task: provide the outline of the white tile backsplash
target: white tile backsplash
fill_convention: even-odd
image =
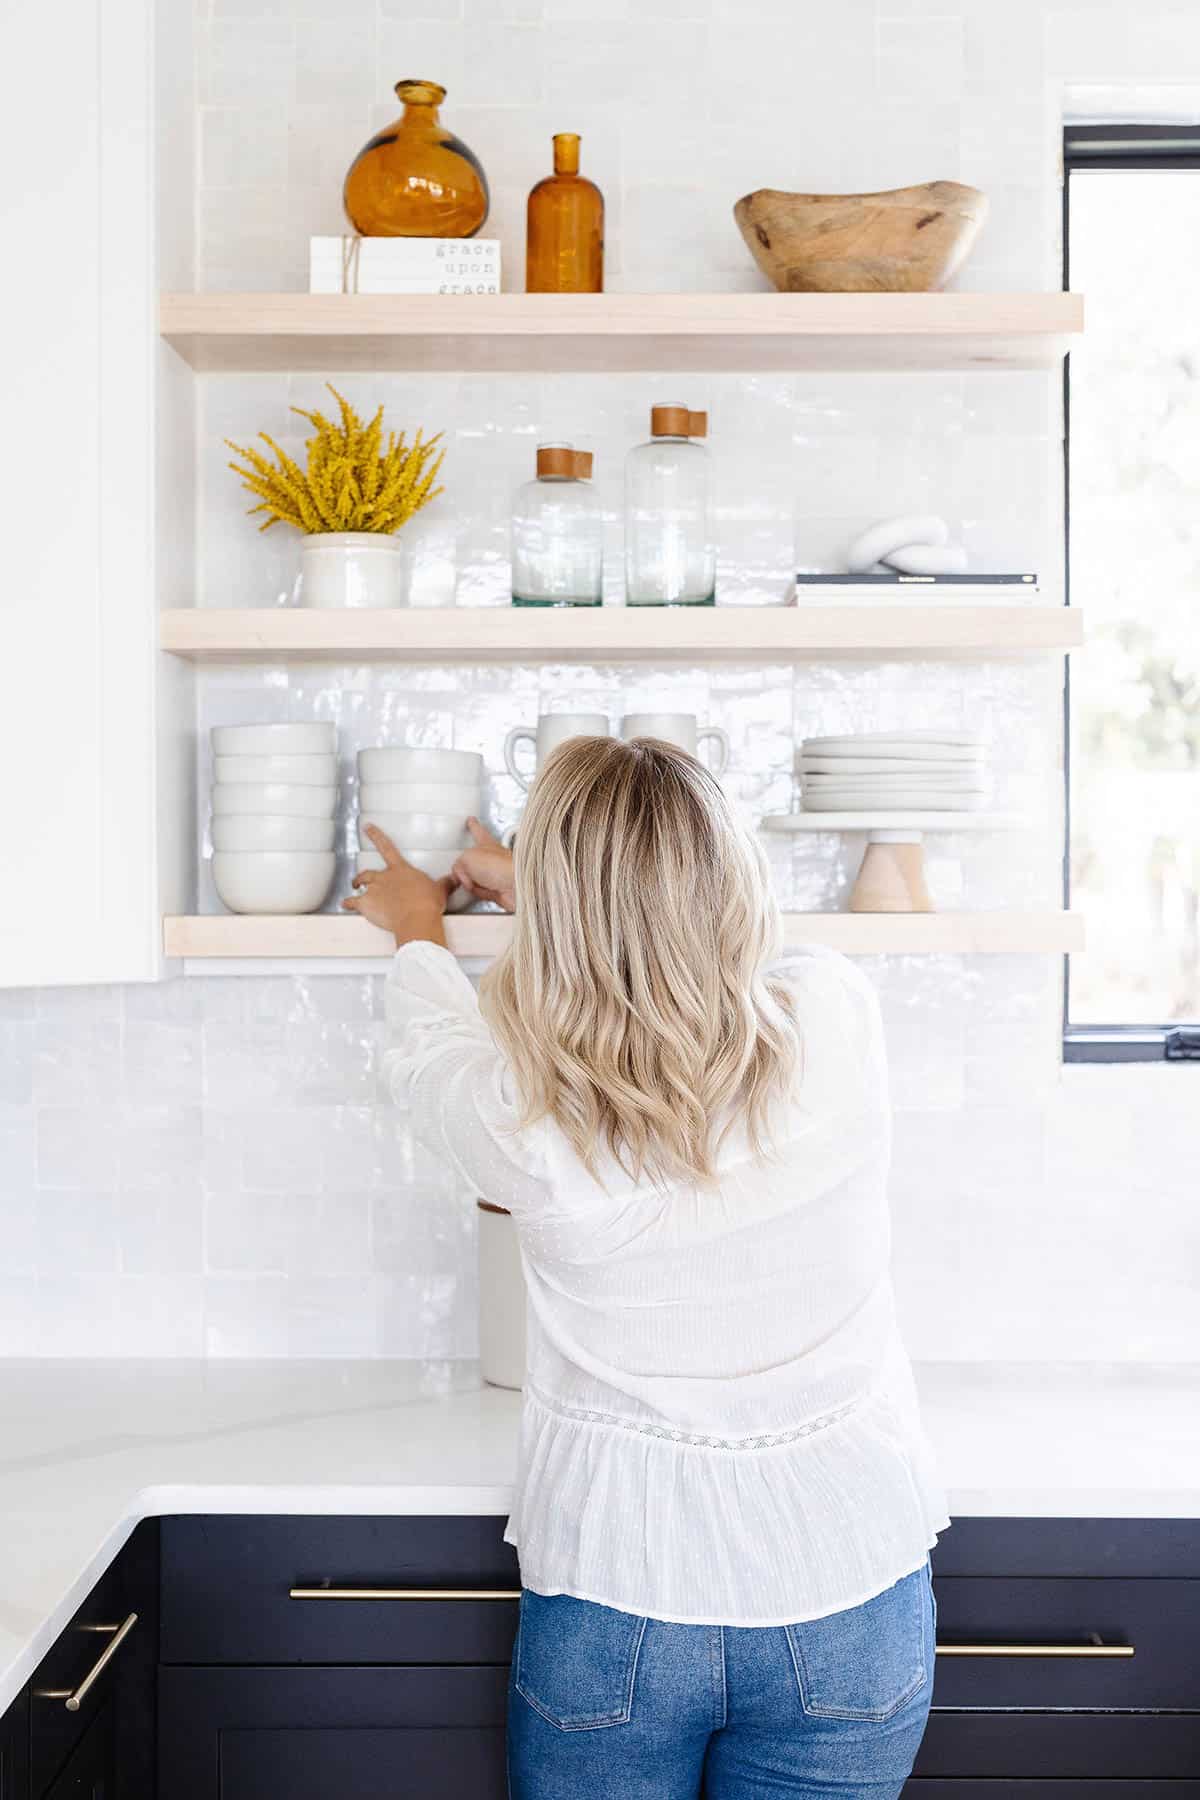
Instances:
[[[738,194],[762,185],[838,192],[950,177],[986,187],[992,214],[957,285],[983,291],[1055,286],[1058,279],[1058,135],[1067,81],[1073,117],[1122,109],[1121,80],[1145,81],[1129,104],[1191,117],[1200,70],[1200,24],[1179,7],[1043,6],[1032,0],[851,0],[823,14],[783,0],[199,0],[199,259],[206,288],[303,288],[310,233],[337,230],[344,169],[373,129],[395,116],[398,75],[435,75],[451,90],[443,115],[485,162],[509,289],[523,286],[525,194],[549,167],[552,132],[581,130],[584,168],[606,192],[610,289],[761,289],[730,214]],[[420,1147],[379,1086],[380,978],[294,975],[0,994],[0,1355],[465,1356],[475,1351],[474,1205]],[[1051,957],[869,958],[884,1003],[897,1108],[894,1192],[898,1297],[911,1350],[923,1358],[1187,1359],[1200,1356],[1194,1293],[1200,1238],[1189,1167],[1196,1109],[1192,1069],[1059,1067],[1060,969]],[[609,598],[619,598],[620,463],[658,397],[708,407],[718,480],[722,599],[733,604],[782,599],[794,567],[827,568],[863,521],[890,510],[942,510],[980,563],[1037,569],[1053,603],[1062,563],[1059,381],[1040,374],[646,377],[334,376],[355,403],[447,434],[446,496],[405,531],[405,584],[412,605],[506,604],[509,497],[542,437],[568,436],[593,451],[610,526]],[[196,725],[263,718],[329,719],[338,724],[347,812],[358,746],[397,739],[484,751],[493,824],[506,828],[522,802],[499,757],[505,732],[549,705],[623,712],[668,703],[725,726],[734,746],[727,788],[749,819],[790,805],[793,740],[807,732],[972,722],[992,746],[1000,802],[1031,811],[1036,823],[1012,836],[931,842],[929,876],[943,906],[1047,906],[1059,898],[1061,668],[1053,662],[988,664],[834,662],[798,667],[261,668],[202,674]],[[198,605],[277,606],[292,594],[297,544],[282,528],[255,534],[223,442],[267,429],[298,451],[305,429],[286,409],[322,401],[319,376],[206,377],[197,446],[201,502]],[[795,908],[843,905],[862,846],[821,836],[765,840],[780,897]],[[202,734],[196,774],[202,820],[209,768]]]

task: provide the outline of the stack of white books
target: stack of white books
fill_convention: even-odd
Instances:
[[[501,285],[501,252],[499,240],[471,238],[366,238],[353,235],[310,238],[310,293],[407,294],[499,294]]]
[[[800,605],[883,604],[932,605],[943,604],[976,605],[1033,603],[1040,598],[1040,585],[1036,573],[964,573],[930,576],[885,572],[858,574],[799,573],[796,578],[793,603]]]

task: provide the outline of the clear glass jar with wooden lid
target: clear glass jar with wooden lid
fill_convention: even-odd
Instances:
[[[715,601],[715,545],[710,458],[702,440],[707,434],[707,413],[693,411],[681,403],[661,403],[651,408],[650,439],[629,452],[626,463],[625,496],[625,552],[626,596],[628,605],[712,605]]]
[[[591,484],[593,456],[565,442],[538,446],[535,478],[517,490],[512,515],[512,599],[518,606],[599,606],[602,601],[604,520]]]

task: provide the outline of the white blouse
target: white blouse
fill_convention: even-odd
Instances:
[[[890,1125],[881,1024],[873,990],[847,958],[814,948],[778,966],[794,988],[802,1065],[794,1099],[777,1109],[769,1161],[757,1161],[740,1129],[725,1139],[715,1187],[635,1185],[608,1159],[594,1180],[552,1121],[519,1129],[515,1083],[481,1016],[473,987],[447,950],[422,941],[399,950],[388,977],[386,1078],[420,1140],[456,1168],[468,1192],[514,1213],[528,1288],[528,1353],[516,1497],[505,1538],[518,1548],[523,1584],[542,1594],[564,1593],[671,1622],[761,1626],[803,1621],[859,1605],[919,1566],[948,1518],[919,1424],[911,1371],[897,1331],[890,1277],[886,1194]]]

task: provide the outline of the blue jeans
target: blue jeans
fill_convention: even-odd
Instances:
[[[805,1623],[771,1629],[667,1624],[565,1596],[522,1595],[509,1695],[508,1755],[510,1800],[728,1800],[777,1800],[782,1794],[845,1800],[894,1800],[908,1778],[931,1704],[935,1620],[927,1566],[857,1608]]]

